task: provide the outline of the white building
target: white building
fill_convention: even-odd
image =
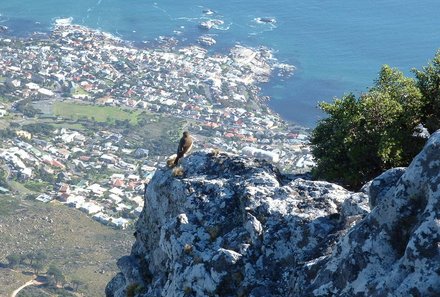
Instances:
[[[110,222],[110,226],[111,225],[117,228],[126,229],[128,226],[130,222],[130,220],[120,217],[118,218],[112,218]]]
[[[97,203],[92,201],[93,202],[85,202],[82,204],[81,205],[79,209],[84,212],[88,214],[94,214],[99,212],[103,210],[103,207]]]
[[[259,159],[263,159],[270,162],[275,163],[279,162],[279,154],[274,152],[264,150],[252,147],[245,147],[242,149],[242,153],[247,156],[252,157]]]
[[[105,191],[107,191],[108,190],[104,188],[100,185],[95,183],[96,184],[93,184],[88,187],[87,186],[87,190],[91,191],[92,193],[98,196],[102,196]]]
[[[72,207],[78,208],[85,202],[85,198],[84,196],[70,195],[71,196],[67,197],[65,204]]]
[[[46,194],[42,194],[40,195],[35,199],[38,201],[40,201],[46,203],[54,199],[50,196]]]

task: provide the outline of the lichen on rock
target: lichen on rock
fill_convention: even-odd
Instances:
[[[323,258],[303,270],[304,276],[302,280],[301,296],[440,296],[440,132],[436,132],[430,139],[423,150],[406,169],[401,168],[389,170],[371,182],[365,190],[370,196],[371,213],[351,229],[349,233],[341,239],[331,255]]]
[[[368,200],[366,194],[350,193],[341,187],[325,182],[316,182],[299,178],[287,179],[273,166],[267,162],[226,154],[213,155],[207,152],[196,152],[181,162],[183,176],[174,176],[168,168],[159,169],[148,186],[145,198],[145,207],[136,226],[136,240],[129,260],[123,262],[131,267],[119,267],[126,280],[122,285],[120,274],[108,287],[119,287],[107,296],[123,296],[125,287],[139,280],[130,272],[137,265],[140,275],[145,275],[143,283],[145,290],[144,296],[267,296],[268,292],[273,296],[287,296],[290,276],[297,267],[319,256],[330,252],[337,239],[351,225],[347,223],[358,220],[368,212]]]
[[[205,151],[194,153],[181,161],[182,175],[177,177],[166,167],[157,170],[147,189],[144,208],[136,225],[136,238],[131,254],[117,262],[121,271],[107,286],[106,296],[125,296],[127,289],[135,284],[144,289],[136,296],[385,296],[440,296],[440,132],[436,132],[430,139],[423,150],[407,168],[391,169],[369,183],[358,193],[352,193],[337,185],[305,178],[284,176],[273,166],[266,162],[228,154],[213,154]]]

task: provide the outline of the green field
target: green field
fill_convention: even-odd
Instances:
[[[99,122],[106,122],[113,123],[117,120],[122,121],[128,120],[132,125],[136,125],[138,122],[138,117],[141,112],[139,111],[129,111],[116,107],[91,105],[71,103],[61,102],[55,102],[53,105],[53,111],[54,115],[74,120],[83,119],[93,120]]]

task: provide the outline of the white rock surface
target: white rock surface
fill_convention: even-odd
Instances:
[[[123,263],[131,267],[120,267],[122,273],[108,286],[107,296],[125,296],[127,286],[137,284],[144,286],[144,296],[287,296],[290,276],[297,267],[323,254],[329,253],[336,240],[350,225],[368,212],[368,197],[364,194],[353,194],[338,186],[324,182],[316,182],[300,179],[289,180],[279,174],[278,170],[267,162],[223,154],[217,156],[204,152],[198,152],[182,160],[183,177],[173,177],[171,169],[163,168],[157,171],[148,187],[145,199],[145,206],[137,224],[136,239],[129,261]],[[132,273],[126,272],[139,269],[139,274],[145,276],[142,282]],[[121,286],[121,275],[127,280]]]
[[[370,213],[344,236],[331,254],[308,266],[295,281],[305,287],[297,286],[293,294],[300,292],[302,296],[440,296],[440,133],[436,132],[430,139],[421,153],[417,156],[406,170],[402,168],[392,169],[384,173],[370,183],[365,190],[370,196],[370,205],[374,207]]]
[[[215,156],[205,152],[199,152],[182,159],[183,176],[175,178],[169,168],[159,169],[148,186],[144,208],[136,227],[136,240],[131,254],[117,261],[121,272],[107,285],[106,296],[126,296],[127,288],[135,286],[139,289],[137,296],[262,296],[440,296],[440,132],[433,134],[424,149],[408,167],[389,170],[366,185],[360,193],[353,193],[333,184],[283,176],[271,165],[263,161],[222,154]]]

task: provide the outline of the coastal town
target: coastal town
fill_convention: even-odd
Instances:
[[[79,209],[103,224],[123,229],[130,226],[142,209],[144,189],[158,167],[165,166],[167,158],[174,153],[182,131],[189,130],[195,139],[195,150],[211,149],[265,159],[288,173],[305,173],[314,165],[308,142],[308,129],[285,121],[267,107],[268,97],[261,95],[261,84],[268,82],[273,75],[292,75],[294,66],[279,63],[268,48],[250,48],[239,45],[234,46],[227,55],[212,53],[205,47],[194,45],[182,47],[165,40],[154,48],[136,47],[109,34],[73,24],[65,20],[57,20],[51,34],[23,39],[7,36],[7,29],[0,37],[0,130],[3,140],[0,146],[0,163],[5,180],[0,186],[0,193],[23,193],[8,186],[10,181],[19,182],[29,193],[29,198],[46,203],[54,200]],[[109,116],[99,119],[99,110],[121,111],[125,117]],[[85,108],[89,113],[78,114],[73,111]],[[155,128],[163,132],[154,134]]]

